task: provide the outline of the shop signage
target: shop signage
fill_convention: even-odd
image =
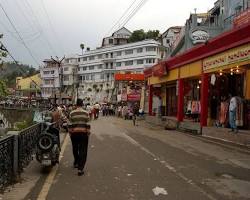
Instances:
[[[145,69],[144,72],[144,77],[147,78],[148,78],[152,76],[152,68],[147,68],[149,69]]]
[[[166,75],[167,73],[166,67],[164,63],[159,63],[155,65],[155,67],[154,65],[152,69],[154,77],[155,76],[159,76],[160,77]]]
[[[197,30],[193,31],[190,35],[191,41],[192,39],[193,44],[202,43],[206,43],[204,42],[208,41],[209,37],[209,35],[207,31],[203,30]]]
[[[114,77],[116,81],[135,81],[133,80],[138,81],[144,81],[144,74],[124,74],[117,73]]]
[[[211,58],[204,59],[203,64],[203,69],[204,71],[219,67],[243,61],[248,60],[250,59],[250,46],[246,46],[246,47],[236,49],[231,51],[227,53],[224,53],[220,55],[211,57]]]
[[[250,8],[244,11],[234,18],[233,23],[234,27],[238,27],[245,24],[250,22]]]
[[[140,101],[140,99],[141,95],[139,94],[128,94],[127,96],[127,100],[130,101]]]

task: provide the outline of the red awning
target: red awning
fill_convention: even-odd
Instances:
[[[115,81],[144,81],[145,77],[144,79],[144,74],[122,74],[118,73],[114,75]]]

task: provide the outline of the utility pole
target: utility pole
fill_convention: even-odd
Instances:
[[[62,65],[62,61],[64,60],[65,56],[61,59],[59,59],[56,55],[56,59],[54,59],[51,55],[51,59],[57,64],[58,64],[59,74],[59,87],[60,85],[59,92],[60,96],[59,99],[60,97],[59,103],[62,103],[62,96],[63,80]]]

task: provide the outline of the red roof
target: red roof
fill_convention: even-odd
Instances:
[[[247,24],[242,26],[223,33],[216,37],[211,39],[205,44],[198,45],[178,55],[168,59],[164,61],[162,61],[168,69],[172,69],[199,60],[210,56],[224,51],[244,44],[250,43],[250,23]],[[157,65],[155,65],[151,68],[157,67]]]

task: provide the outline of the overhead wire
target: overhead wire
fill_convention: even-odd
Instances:
[[[135,15],[145,4],[148,0],[141,0],[139,4],[135,7],[129,15],[123,22],[120,26],[119,28],[124,27]]]
[[[36,21],[38,26],[41,30],[41,33],[42,31],[44,37],[44,41],[45,41],[49,48],[48,48],[51,53],[55,55],[57,55],[57,54],[51,43],[47,37],[46,36],[43,30],[43,28],[36,14],[33,9],[28,0],[26,0],[24,1],[29,9],[30,9],[31,13],[34,17],[35,21]]]
[[[39,66],[39,63],[33,54],[30,49],[26,44],[24,40],[19,32],[10,18],[4,8],[0,2],[0,6],[8,20],[11,25],[15,31],[21,41],[21,42],[28,52],[37,65]]]
[[[54,35],[57,40],[59,45],[60,45],[61,49],[63,52],[64,53],[65,51],[63,46],[60,40],[56,31],[55,30],[50,17],[47,10],[43,0],[41,0],[41,3],[46,16],[49,23],[49,25]]]
[[[120,18],[118,19],[109,31],[105,36],[106,36],[118,25],[119,25],[118,28],[119,30],[122,26],[123,28],[135,15],[145,4],[148,0],[139,0],[137,3],[137,0],[133,0],[129,6],[124,12]]]
[[[133,0],[129,6],[124,12],[122,15],[115,23],[105,35],[109,35],[110,33],[120,22],[127,13],[136,2],[138,0]]]
[[[1,50],[6,51],[8,54],[12,59],[15,63],[15,64],[19,66],[18,70],[19,68],[24,74],[25,76],[26,72],[21,66],[20,66],[18,62],[14,57],[5,46],[0,40],[1,48]],[[38,89],[40,89],[40,86],[30,77],[26,77],[29,78],[37,87],[38,85]]]

